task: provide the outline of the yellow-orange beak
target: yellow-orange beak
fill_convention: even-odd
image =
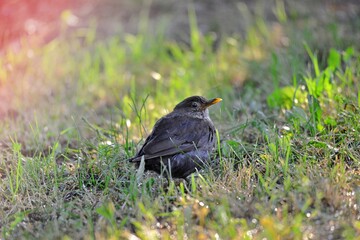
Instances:
[[[222,101],[222,99],[220,98],[215,98],[210,100],[205,104],[205,108],[206,108],[217,103]]]

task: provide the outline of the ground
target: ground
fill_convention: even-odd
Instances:
[[[195,1],[185,4],[178,1],[106,1],[66,2],[53,5],[39,1],[12,1],[10,5],[2,4],[0,13],[10,27],[2,31],[0,67],[0,180],[0,239],[119,239],[333,239],[355,239],[360,237],[360,125],[360,96],[359,92],[360,60],[358,43],[360,39],[360,5],[355,1],[244,1]],[[170,182],[154,173],[138,171],[127,161],[141,146],[156,120],[171,110],[178,102],[191,95],[224,98],[221,103],[209,110],[218,131],[217,146],[207,167],[183,181],[176,179]]]

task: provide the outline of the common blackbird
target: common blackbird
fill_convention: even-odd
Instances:
[[[215,128],[209,116],[208,107],[221,101],[221,97],[208,100],[200,96],[192,96],[177,104],[172,112],[159,119],[154,126],[152,132],[147,138],[143,146],[133,158],[129,159],[130,162],[135,162],[138,168],[144,155],[145,166],[145,170],[151,170],[168,177],[181,178],[185,178],[192,173],[204,166],[204,163],[210,159],[210,154],[214,148],[215,140]]]

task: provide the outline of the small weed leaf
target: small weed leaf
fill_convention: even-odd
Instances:
[[[23,173],[23,157],[21,153],[21,144],[19,143],[14,141],[13,144],[13,152],[17,159],[17,163],[16,168],[14,166],[14,168],[10,170],[9,184],[10,190],[12,194],[13,199],[15,200],[17,193],[18,195],[23,178],[22,179]]]
[[[341,56],[339,52],[334,49],[330,49],[329,55],[327,61],[328,67],[333,71],[335,71],[335,69],[339,68],[341,63]]]
[[[227,140],[227,141],[223,143],[221,147],[222,155],[227,156],[231,156],[233,155],[237,157],[238,153],[240,150],[240,146],[241,146],[239,142],[232,140]]]
[[[286,113],[286,116],[287,120],[291,122],[295,128],[295,130],[300,130],[299,128],[304,126],[309,120],[309,118],[306,112],[303,108],[294,106],[290,111],[289,109]]]
[[[306,93],[302,90],[300,88],[296,88],[292,86],[288,86],[282,88],[276,89],[273,93],[268,96],[267,100],[268,106],[273,108],[277,107],[285,109],[290,109],[295,103],[300,105],[304,103],[306,100]]]
[[[113,202],[109,201],[111,202],[105,203],[101,206],[96,209],[96,212],[102,216],[111,223],[112,226],[115,226],[115,207],[113,203]]]
[[[11,235],[12,233],[18,225],[18,224],[22,222],[26,216],[31,212],[29,211],[23,211],[16,213],[11,216],[14,218],[10,223],[9,225],[9,229],[4,229],[4,230],[3,234],[7,234]]]
[[[329,126],[334,127],[338,124],[337,123],[336,119],[330,116],[327,116],[324,120],[324,124],[325,124]]]
[[[322,110],[320,106],[320,103],[318,99],[312,95],[308,95],[308,99],[310,116],[310,129],[313,135],[314,135],[318,132],[316,131],[321,131],[323,130],[323,126],[321,124],[322,114]]]
[[[320,73],[318,77],[312,78],[311,76],[305,77],[304,78],[309,94],[313,95],[318,98],[322,96],[325,91],[331,99],[332,95],[332,92],[334,88],[333,84],[330,81],[331,78],[333,74],[333,72],[330,67],[326,69],[326,70]]]
[[[151,188],[154,186],[155,182],[154,178],[150,178],[150,179],[146,181],[145,186],[146,186],[146,190],[150,193],[151,193]]]
[[[317,78],[320,74],[320,71],[318,59],[316,55],[316,54],[313,53],[310,48],[307,44],[308,43],[304,43],[304,46],[313,64],[315,75]]]
[[[354,53],[354,48],[352,47],[348,47],[343,54],[343,59],[346,63],[347,62],[353,57]]]

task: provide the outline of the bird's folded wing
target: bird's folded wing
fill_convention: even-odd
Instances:
[[[198,118],[189,118],[185,116],[177,116],[170,118],[162,118],[156,123],[152,132],[146,140],[142,148],[136,156],[130,161],[137,161],[144,155],[145,159],[150,159],[182,153],[185,153],[202,147],[209,135],[209,128],[212,128],[208,122]]]

